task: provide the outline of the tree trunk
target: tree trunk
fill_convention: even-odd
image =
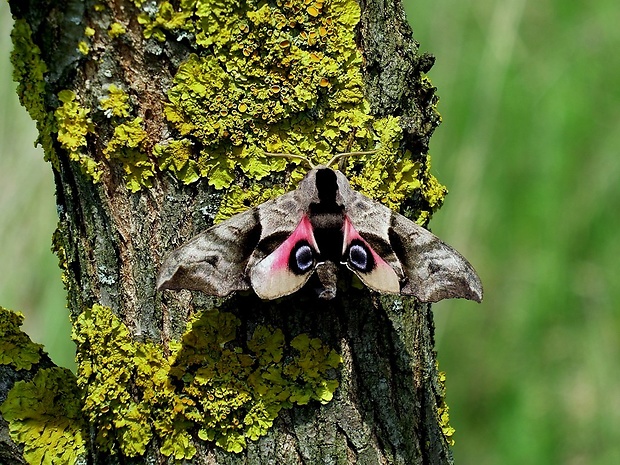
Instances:
[[[287,160],[264,157],[263,151],[301,153],[321,163],[337,152],[380,148],[375,157],[348,161],[345,170],[354,187],[423,222],[439,207],[445,191],[429,173],[428,140],[439,121],[434,90],[425,76],[434,58],[419,54],[399,1],[256,2],[181,1],[177,2],[110,1],[98,4],[69,0],[33,2],[9,1],[15,19],[13,60],[20,98],[38,125],[41,143],[54,171],[60,220],[54,243],[64,274],[77,349],[77,378],[44,362],[4,364],[0,433],[3,438],[10,424],[12,441],[0,442],[0,450],[22,451],[29,463],[66,463],[81,455],[91,463],[171,463],[175,459],[207,464],[441,464],[452,463],[442,384],[438,379],[430,306],[407,299],[381,296],[355,285],[349,275],[341,277],[336,299],[320,302],[309,288],[268,303],[247,292],[219,300],[194,291],[156,292],[157,272],[165,254],[216,221],[293,188],[305,171]],[[41,442],[28,417],[60,432]],[[15,323],[4,334],[20,339]],[[31,413],[20,413],[19,405],[30,405]],[[53,400],[42,400],[51,389]]]

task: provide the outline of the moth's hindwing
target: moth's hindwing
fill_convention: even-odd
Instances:
[[[342,261],[350,269],[355,272],[362,282],[370,288],[379,292],[396,294],[400,292],[400,280],[395,269],[382,258],[359,233],[354,227],[348,217],[345,216],[344,227],[344,235]]]
[[[271,253],[251,267],[249,271],[252,286],[258,296],[263,299],[274,299],[295,292],[305,284],[314,270],[317,263],[318,249],[308,217],[304,215],[298,225],[289,237]]]

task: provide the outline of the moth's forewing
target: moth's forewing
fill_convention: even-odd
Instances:
[[[260,226],[256,210],[252,209],[234,216],[227,220],[206,230],[169,254],[162,265],[157,282],[158,289],[181,289],[200,290],[210,295],[225,296],[234,291],[249,289],[250,283],[245,271],[249,259],[258,243],[260,235]]]
[[[423,302],[435,302],[449,298],[463,298],[481,302],[483,293],[481,281],[472,265],[456,250],[442,241],[438,237],[401,215],[394,214],[390,235],[390,241],[395,252],[401,261],[406,275],[406,279],[401,290],[402,294],[413,295]]]

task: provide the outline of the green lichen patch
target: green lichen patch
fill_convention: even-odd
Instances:
[[[406,197],[411,196],[413,192],[420,189],[421,185],[420,177],[424,167],[420,161],[414,161],[411,152],[407,151],[401,155],[397,152],[399,144],[402,138],[402,130],[399,124],[399,119],[394,117],[388,117],[374,121],[373,134],[380,148],[375,154],[365,156],[360,159],[351,157],[348,161],[353,167],[361,165],[361,170],[353,170],[354,175],[350,176],[350,181],[353,188],[372,198],[379,199],[387,206],[393,209],[397,209]]]
[[[52,135],[55,131],[55,122],[53,113],[46,111],[45,100],[46,85],[44,77],[48,70],[47,66],[41,58],[40,48],[32,41],[32,32],[26,20],[19,19],[15,21],[11,36],[14,48],[11,54],[11,62],[13,66],[13,80],[18,83],[17,91],[21,104],[25,107],[32,119],[36,122],[39,135],[37,142],[43,147],[46,159],[50,161],[56,166],[58,162],[53,147],[53,139]]]
[[[20,328],[24,318],[23,314],[6,309],[0,306],[0,365],[10,365],[19,370],[30,370],[33,365],[39,362],[43,348],[43,346],[32,342],[29,336],[22,332]]]
[[[114,131],[112,136],[104,148],[103,153],[107,160],[120,164],[123,170],[123,174],[128,190],[136,192],[145,187],[151,187],[157,168],[150,156],[149,141],[148,136],[143,126],[143,119],[139,117],[128,120],[131,109],[127,92],[112,83],[107,90],[107,96],[100,99],[99,106],[107,118],[112,118]]]
[[[283,164],[247,154],[260,154],[265,148],[271,151],[300,152],[324,158],[348,141],[351,127],[363,127],[370,119],[364,99],[360,67],[362,59],[355,46],[353,28],[359,19],[359,7],[353,0],[314,4],[309,15],[308,6],[301,2],[278,2],[273,4],[251,1],[242,5],[232,2],[202,1],[188,2],[174,12],[165,1],[153,22],[160,24],[163,17],[167,18],[165,30],[186,30],[195,34],[197,43],[205,51],[190,56],[178,69],[173,86],[168,93],[169,103],[166,108],[166,117],[182,135],[197,140],[203,148],[198,162],[211,168],[205,175],[216,188],[228,188],[235,178],[234,169],[240,169],[247,177],[258,179],[269,173],[283,168]],[[153,31],[146,27],[145,35]]]
[[[397,118],[375,118],[366,99],[361,69],[363,58],[356,46],[355,29],[360,17],[360,8],[356,0],[330,0],[311,2],[304,0],[247,1],[195,0],[148,2],[135,0],[144,37],[160,40],[194,40],[194,52],[177,69],[167,95],[165,117],[174,137],[163,141],[148,141],[138,118],[127,122],[130,112],[128,97],[119,87],[111,85],[98,105],[111,120],[114,130],[110,141],[104,140],[106,159],[121,165],[128,188],[133,192],[150,187],[157,172],[168,171],[186,185],[204,177],[215,189],[230,189],[223,197],[223,207],[217,218],[223,219],[243,205],[264,200],[265,196],[246,193],[247,185],[288,168],[288,176],[276,176],[282,182],[276,186],[269,184],[271,193],[288,191],[294,188],[305,172],[285,160],[265,157],[264,152],[282,152],[302,155],[323,164],[338,152],[380,149],[376,155],[348,163],[345,171],[355,188],[395,209],[399,209],[405,199],[418,196],[424,205],[417,215],[423,223],[442,202],[445,190],[430,173],[429,160],[401,149],[402,136]],[[92,110],[80,105],[75,93],[61,92],[61,105],[54,114],[46,112],[43,99],[46,68],[25,21],[17,21],[14,31],[14,61],[21,100],[39,123],[40,139],[49,158],[53,158],[52,136],[57,132],[60,144],[96,183],[100,178],[104,165],[86,154],[88,135],[93,130],[89,115]],[[95,30],[87,26],[79,49],[86,54]],[[107,33],[114,39],[125,33],[125,26],[113,22]],[[95,10],[100,12],[104,5],[95,5]]]
[[[123,35],[127,32],[125,26],[120,23],[116,22],[113,22],[108,29],[107,33],[111,38],[115,38],[119,37]]]
[[[40,56],[41,53],[39,47],[34,44],[31,37],[32,33],[30,27],[26,21],[21,19],[16,21],[13,29],[11,35],[14,47],[11,57],[11,61],[13,65],[13,79],[18,83],[17,92],[21,103],[27,110],[33,119],[37,121],[45,119],[46,115],[43,97],[44,99],[45,85],[44,76],[48,69],[46,65],[42,60]]]
[[[425,170],[422,177],[420,193],[430,209],[422,211],[418,217],[417,222],[422,225],[427,223],[432,213],[440,208],[448,192],[447,188],[443,185],[430,173],[431,163],[430,155],[426,157]]]
[[[54,465],[74,464],[82,456],[86,454],[87,434],[81,411],[80,391],[77,386],[75,376],[68,369],[57,367],[39,370],[31,381],[18,381],[9,392],[6,400],[0,407],[0,412],[5,420],[9,422],[9,432],[13,441],[24,446],[24,458],[31,465],[45,464]]]
[[[11,61],[13,65],[13,79],[18,83],[17,92],[21,103],[29,112],[32,118],[38,121],[43,119],[46,115],[43,98],[44,98],[45,86],[44,76],[48,69],[46,65],[42,60],[40,56],[41,53],[39,47],[32,41],[30,25],[24,20],[21,19],[16,21],[13,29],[11,35],[14,47],[12,54]]]
[[[229,451],[240,452],[246,445],[247,440],[255,440],[267,433],[282,408],[305,404],[314,399],[323,403],[330,401],[339,383],[327,375],[341,364],[340,356],[317,339],[312,339],[305,335],[299,335],[288,344],[281,330],[265,326],[258,326],[247,344],[247,351],[236,345],[226,346],[236,340],[236,330],[241,322],[231,314],[214,311],[204,313],[192,323],[191,330],[183,337],[181,349],[170,372],[177,384],[182,384],[181,392],[190,402],[186,415],[199,424],[200,437],[210,440]]]
[[[92,38],[95,34],[95,29],[87,26],[84,30],[84,35],[85,39],[80,41],[77,46],[78,50],[82,55],[87,56],[90,51],[91,44]]]
[[[80,41],[78,44],[78,49],[81,54],[86,55],[89,53],[90,49],[90,48],[89,44],[85,41]]]
[[[121,118],[125,118],[129,117],[130,108],[129,103],[129,97],[124,90],[111,83],[107,90],[108,95],[100,100],[100,107],[108,118],[114,117]]]
[[[453,436],[456,430],[449,424],[449,408],[445,400],[446,390],[445,386],[446,378],[445,372],[439,372],[438,374],[440,402],[437,411],[442,432],[450,446],[454,446],[455,442]]]
[[[152,179],[155,175],[155,165],[149,157],[147,148],[148,138],[146,131],[142,127],[143,119],[138,117],[128,122],[119,124],[114,129],[114,134],[104,150],[104,155],[110,160],[120,162],[123,167],[127,188],[134,192],[138,191],[143,187],[151,187],[152,183]]]
[[[94,126],[89,116],[90,110],[80,105],[75,92],[68,90],[62,90],[58,95],[61,104],[54,113],[58,132],[57,139],[63,148],[68,152],[70,159],[78,163],[84,173],[88,175],[96,182],[100,180],[102,169],[98,162],[86,154],[86,149],[88,142],[87,138],[88,134],[94,132]]]
[[[156,147],[160,168],[171,171],[186,184],[205,176],[216,189],[227,189],[218,218],[226,218],[241,206],[263,201],[264,197],[249,193],[244,179],[259,180],[271,173],[284,170],[287,166],[282,160],[261,156],[265,151],[305,155],[316,163],[325,163],[337,152],[381,149],[376,155],[348,163],[347,171],[354,187],[375,199],[383,199],[390,208],[398,209],[405,198],[417,195],[426,201],[429,211],[417,212],[425,220],[446,193],[429,172],[428,162],[411,153],[399,151],[402,135],[398,118],[374,118],[364,94],[364,85],[361,71],[362,57],[356,47],[355,28],[361,15],[356,0],[328,0],[324,2],[307,2],[301,0],[266,2],[256,0],[240,3],[212,0],[187,0],[175,8],[168,2],[161,2],[156,10],[147,9],[139,16],[145,37],[163,41],[168,37],[195,37],[197,49],[177,70],[165,110],[165,117],[183,138],[178,141],[170,140]],[[294,170],[284,183],[272,189],[272,193],[292,190],[306,170]]]
[[[279,185],[266,188],[257,183],[253,183],[246,187],[238,185],[231,186],[227,195],[222,202],[214,219],[214,223],[218,223],[228,218],[233,215],[244,211],[252,207],[281,195],[285,193],[285,189]]]
[[[122,323],[109,309],[96,305],[79,316],[74,326],[73,337],[77,345],[78,384],[84,391],[84,408],[88,415],[89,423],[96,429],[95,446],[114,452],[119,451],[128,456],[135,456],[143,454],[154,433],[154,427],[150,416],[155,399],[162,398],[164,402],[171,389],[161,382],[160,369],[167,364],[164,356],[147,345],[138,350],[137,344],[132,341],[128,330]],[[157,381],[162,389],[160,393],[152,391],[152,383]],[[140,391],[138,395],[134,395],[131,388],[133,382]]]
[[[153,150],[154,155],[158,162],[159,168],[163,171],[169,171],[173,173],[176,178],[180,180],[185,184],[190,184],[196,181],[202,176],[202,172],[199,163],[193,159],[193,142],[187,139],[180,140],[171,140],[156,145]]]
[[[281,409],[315,400],[325,403],[331,399],[338,384],[334,378],[335,370],[341,362],[340,356],[317,340],[302,334],[287,344],[281,330],[263,326],[257,327],[246,344],[238,340],[237,332],[240,322],[234,315],[214,310],[201,313],[190,324],[181,341],[172,345],[170,356],[164,356],[160,347],[150,343],[133,342],[125,326],[107,308],[96,305],[79,316],[74,329],[74,338],[78,345],[78,382],[85,392],[85,409],[96,432],[96,445],[109,450],[118,450],[128,456],[141,456],[152,439],[158,439],[162,454],[180,459],[192,457],[196,452],[190,440],[194,433],[203,440],[211,441],[228,451],[239,452],[245,448],[248,440],[255,440],[267,433]]]
[[[166,41],[166,36],[165,31],[176,30],[191,27],[191,22],[187,23],[193,13],[187,9],[186,4],[192,2],[183,2],[184,7],[178,10],[173,7],[170,2],[165,1],[160,3],[156,13],[153,17],[144,12],[138,16],[138,21],[143,27],[143,32],[145,39],[153,38],[161,42]],[[134,2],[138,8],[144,2]]]
[[[398,210],[405,200],[414,196],[418,196],[427,209],[416,212],[418,220],[422,225],[441,204],[447,192],[444,186],[440,184],[430,172],[430,157],[421,160],[417,158],[407,149],[402,153],[398,150],[402,137],[402,130],[398,117],[388,117],[375,120],[372,126],[372,132],[373,138],[379,148],[376,153],[359,157],[349,157],[347,171],[350,172],[349,181],[354,189],[373,199],[379,200],[385,205],[394,210]]]
[[[335,352],[327,347],[317,338],[311,338],[306,334],[301,334],[293,339],[290,344],[298,352],[294,355],[293,362],[285,367],[284,374],[301,387],[293,391],[288,401],[302,405],[313,399],[325,403],[331,401],[338,383],[336,379],[325,379],[325,372],[331,368],[337,367],[342,361],[341,357]]]

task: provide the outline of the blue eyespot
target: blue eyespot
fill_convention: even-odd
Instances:
[[[356,269],[362,271],[366,271],[368,266],[368,252],[363,245],[354,243],[350,246],[349,251],[349,261],[352,266]]]
[[[312,248],[308,244],[302,243],[294,250],[295,259],[295,263],[298,271],[303,273],[309,270],[314,264],[314,256]]]

